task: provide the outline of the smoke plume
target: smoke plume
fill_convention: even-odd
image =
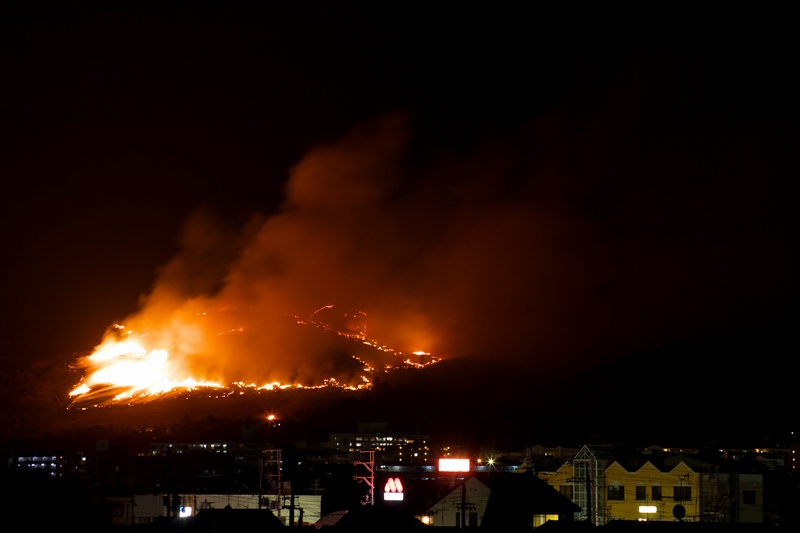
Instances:
[[[530,371],[594,364],[708,328],[722,329],[796,293],[796,283],[785,285],[798,260],[787,245],[793,216],[776,188],[783,186],[789,152],[769,140],[778,136],[707,115],[701,106],[692,107],[647,76],[636,75],[594,95],[590,113],[573,100],[519,126],[497,134],[453,136],[450,142],[432,142],[434,126],[403,114],[384,116],[356,127],[342,139],[313,149],[288,172],[284,202],[278,213],[255,215],[244,228],[227,228],[207,210],[188,220],[180,236],[181,252],[161,269],[157,283],[125,326],[146,331],[205,379],[224,380],[313,382],[337,373],[337,361],[347,350],[326,336],[292,329],[297,320],[321,319],[342,331],[353,331],[403,352],[424,351],[443,358],[476,357],[516,364]]]

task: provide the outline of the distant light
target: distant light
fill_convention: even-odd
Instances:
[[[471,462],[469,459],[441,458],[439,458],[439,472],[471,472]]]
[[[179,516],[183,518],[192,516],[192,507],[181,507],[180,509]]]
[[[641,505],[643,506],[639,506],[639,512],[642,513],[656,513],[657,511],[657,507],[652,505]]]

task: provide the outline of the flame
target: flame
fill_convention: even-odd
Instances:
[[[147,349],[142,339],[135,338],[132,331],[124,331],[124,326],[114,324],[112,328],[113,334],[107,336],[94,352],[76,365],[90,368],[90,373],[70,392],[70,396],[85,400],[115,392],[112,397],[115,401],[152,396],[179,389],[192,390],[202,387],[221,388],[221,384],[181,375],[181,369],[177,368],[170,359],[166,349]]]
[[[73,404],[100,406],[118,403],[136,403],[148,401],[169,394],[205,390],[220,396],[243,394],[248,390],[260,390],[271,391],[296,388],[313,389],[332,387],[351,390],[372,388],[372,378],[379,370],[386,372],[399,368],[421,368],[440,361],[426,352],[412,352],[419,360],[413,361],[410,357],[366,337],[365,314],[361,312],[345,315],[347,327],[337,327],[318,319],[319,312],[334,306],[324,306],[316,311],[307,319],[293,317],[298,325],[315,328],[343,338],[353,346],[364,345],[374,348],[374,353],[389,354],[395,361],[377,365],[364,359],[355,353],[351,355],[353,361],[361,365],[361,374],[352,379],[343,381],[340,376],[330,376],[313,383],[270,381],[260,383],[234,380],[227,383],[202,376],[203,365],[192,359],[206,360],[197,354],[209,350],[207,346],[193,353],[183,353],[180,349],[172,351],[158,344],[170,339],[191,337],[195,339],[204,337],[196,331],[197,327],[175,322],[163,327],[158,335],[139,334],[117,323],[111,327],[102,341],[91,354],[78,360],[73,366],[86,369],[85,375],[69,394],[73,400]],[[216,337],[242,334],[246,329],[238,327],[225,327],[222,332],[216,333]],[[168,331],[181,328],[193,331]],[[200,313],[204,319],[208,313]]]

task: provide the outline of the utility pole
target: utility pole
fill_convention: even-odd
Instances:
[[[466,527],[465,521],[466,515],[466,502],[467,498],[466,475],[462,481],[461,502],[461,517],[460,524],[462,530]]]
[[[287,506],[284,501],[284,507],[289,508],[289,527],[299,526],[303,526],[303,516],[304,510],[302,506],[296,504],[296,500],[295,495],[290,482],[290,486],[289,505]],[[299,511],[299,520],[295,521],[295,511]],[[284,500],[286,497],[284,495]]]

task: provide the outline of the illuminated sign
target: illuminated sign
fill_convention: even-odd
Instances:
[[[471,463],[470,459],[439,458],[439,472],[471,472]]]
[[[639,506],[639,512],[642,513],[655,513],[657,512],[657,508],[656,506],[648,505],[641,505],[643,506]]]
[[[389,478],[384,488],[384,501],[403,501],[403,486],[401,480],[398,478]]]

